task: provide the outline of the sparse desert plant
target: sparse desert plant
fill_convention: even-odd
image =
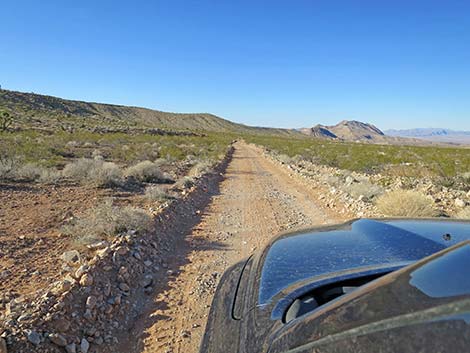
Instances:
[[[416,191],[399,189],[384,194],[377,199],[376,204],[377,207],[380,212],[387,216],[406,217],[432,217],[437,215],[437,212],[434,206],[433,201],[421,193]]]
[[[0,131],[4,132],[7,131],[12,124],[14,120],[12,115],[9,112],[5,111],[0,111]]]
[[[459,212],[455,214],[455,218],[461,219],[470,220],[470,207],[466,207],[460,211]]]
[[[117,235],[129,231],[135,231],[141,234],[148,232],[153,229],[153,221],[151,217],[141,209],[126,206],[126,207],[115,206],[112,199],[107,199],[102,203],[91,209],[82,217],[78,218],[74,222],[63,227],[62,232],[67,235],[71,236],[77,246],[83,246],[101,240],[110,240]]]
[[[58,170],[50,168],[43,168],[37,180],[38,182],[46,184],[52,184],[56,183],[61,180],[62,176],[60,172]]]
[[[89,159],[83,158],[66,165],[63,171],[63,175],[68,178],[78,181],[85,184],[90,183],[99,187],[110,187],[122,185],[122,170],[114,163],[105,161],[98,159]]]
[[[189,170],[188,175],[194,177],[198,177],[210,171],[213,164],[213,162],[208,160],[204,161],[200,161],[198,162]]]
[[[145,189],[145,198],[152,201],[164,201],[168,200],[172,198],[167,191],[163,188],[159,186],[150,186]]]
[[[11,179],[13,179],[15,175],[17,170],[20,168],[21,164],[21,160],[18,156],[7,154],[9,153],[3,153],[5,154],[0,154],[0,179],[6,180]]]
[[[292,158],[289,156],[285,154],[279,154],[277,158],[280,162],[284,164],[288,164],[292,162]]]
[[[127,176],[133,177],[139,181],[144,182],[160,182],[165,181],[169,179],[160,169],[160,167],[155,163],[148,160],[137,163],[137,164],[126,169],[125,174]]]
[[[45,168],[36,165],[31,163],[29,163],[24,165],[19,168],[18,169],[15,174],[15,179],[25,181],[34,181],[40,178],[41,174],[43,173]]]
[[[381,186],[364,181],[360,182],[354,182],[349,185],[344,185],[344,190],[354,198],[360,198],[358,197],[363,196],[368,199],[372,199],[384,193],[384,189]]]
[[[194,178],[193,178],[189,176],[185,176],[181,178],[175,183],[176,188],[185,189],[187,189],[193,187],[195,184]]]

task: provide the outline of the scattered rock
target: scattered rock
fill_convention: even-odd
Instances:
[[[68,344],[65,348],[67,353],[76,353],[76,344],[74,343],[70,343],[72,344]]]
[[[0,337],[0,353],[6,353],[8,352],[6,342],[4,338],[2,337]]]
[[[89,349],[90,344],[89,343],[87,340],[88,339],[82,338],[80,345],[80,349],[81,353],[87,353]]]
[[[27,338],[31,343],[35,345],[39,345],[41,342],[42,338],[40,334],[35,331],[29,330],[27,331],[26,332]]]
[[[80,285],[85,286],[91,286],[93,283],[93,278],[91,274],[87,273],[83,275],[80,280]]]
[[[153,278],[152,275],[146,275],[143,280],[142,282],[142,286],[145,287],[143,288],[151,286],[153,282]]]
[[[76,270],[74,275],[77,280],[79,280],[88,270],[88,266],[86,265],[82,265]]]
[[[80,260],[80,255],[78,251],[76,250],[69,250],[71,251],[67,251],[62,254],[61,259],[66,263],[70,265],[73,265],[79,262]]]
[[[120,289],[125,292],[127,292],[131,289],[130,288],[126,283],[122,282],[120,283],[119,284],[119,289]]]
[[[61,347],[65,347],[67,345],[67,341],[65,337],[59,334],[55,334],[55,333],[49,335],[49,339],[55,344]]]
[[[86,307],[91,310],[96,307],[97,302],[97,298],[95,296],[91,295],[90,297],[89,295],[86,301]]]
[[[456,207],[460,208],[464,208],[466,206],[466,202],[463,200],[459,199],[455,199],[454,203]]]

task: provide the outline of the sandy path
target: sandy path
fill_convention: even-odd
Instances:
[[[258,148],[237,142],[233,159],[229,165],[224,179],[220,185],[219,192],[215,195],[200,217],[200,221],[181,237],[174,254],[168,262],[168,274],[172,279],[167,285],[167,289],[150,298],[142,315],[133,328],[126,343],[118,349],[122,352],[142,352],[193,353],[198,351],[213,294],[218,280],[226,268],[249,255],[256,249],[261,247],[275,235],[282,231],[329,223],[334,221],[314,203],[315,195],[299,181],[290,177],[286,170],[264,157]]]

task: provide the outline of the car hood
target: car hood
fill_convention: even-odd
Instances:
[[[469,223],[444,220],[407,220],[387,219],[381,220],[362,219],[349,222],[339,226],[321,228],[284,235],[275,239],[261,257],[264,258],[261,269],[259,287],[258,306],[268,305],[276,295],[284,295],[292,288],[301,286],[306,282],[314,282],[348,273],[361,271],[365,273],[387,269],[394,270],[407,265],[462,241],[470,239]]]

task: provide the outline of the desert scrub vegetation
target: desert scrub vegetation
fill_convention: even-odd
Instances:
[[[76,131],[72,133],[62,131],[46,132],[34,130],[20,130],[0,135],[0,151],[5,151],[11,156],[20,157],[24,163],[32,163],[47,167],[62,167],[72,159],[87,158],[92,158],[98,155],[104,156],[106,160],[122,165],[130,165],[147,160],[153,161],[159,159],[164,159],[172,161],[183,161],[189,154],[200,160],[216,160],[226,153],[229,145],[233,137],[228,134],[209,134],[202,136],[175,136],[144,134],[107,133],[97,133],[85,131]]]
[[[76,247],[83,247],[98,241],[105,240],[111,240],[118,234],[129,232],[136,232],[140,234],[145,234],[153,229],[153,218],[141,209],[128,206],[115,206],[112,199],[105,199],[102,203],[91,209],[81,217],[74,220],[62,228],[62,233],[70,237]]]
[[[100,187],[111,187],[123,185],[123,174],[121,169],[114,163],[105,161],[101,159],[90,159],[82,158],[73,162],[66,164],[62,172],[63,176],[69,179],[85,184],[91,184]]]
[[[430,176],[444,176],[453,177],[470,170],[470,149],[462,147],[430,146],[411,146],[366,144],[349,142],[341,142],[310,138],[289,138],[274,136],[248,136],[244,137],[247,142],[258,144],[285,156],[281,158],[288,161],[288,157],[295,157],[320,164],[347,170],[370,173],[385,173],[389,172],[394,174],[413,177]]]
[[[377,198],[376,205],[379,211],[386,216],[399,217],[432,217],[437,216],[437,211],[434,206],[433,200],[432,200],[419,192],[410,190],[403,190],[399,189],[384,194]]]
[[[162,172],[158,164],[148,160],[146,160],[129,167],[125,171],[126,177],[132,177],[141,182],[156,183],[169,182],[173,182],[170,176]]]
[[[160,186],[150,186],[145,189],[145,191],[144,195],[147,200],[161,202],[173,199],[173,197],[169,194],[167,190],[166,190]]]

